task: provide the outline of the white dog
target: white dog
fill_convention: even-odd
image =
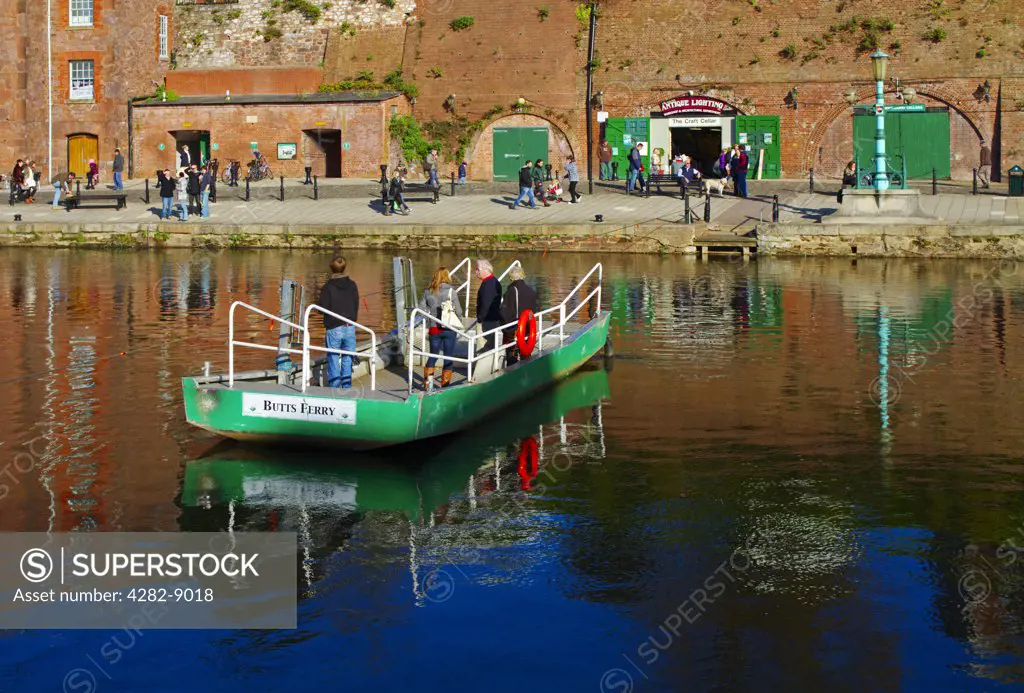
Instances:
[[[715,178],[702,178],[703,188],[705,194],[709,194],[713,190],[717,191],[718,196],[723,196],[727,181],[726,178],[717,179]]]

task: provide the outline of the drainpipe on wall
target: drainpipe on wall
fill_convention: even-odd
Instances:
[[[592,163],[593,155],[592,126],[592,110],[593,64],[595,44],[596,3],[592,0],[589,5],[590,9],[589,34],[587,65],[586,110],[587,163],[588,194],[593,194],[593,189]]]
[[[134,174],[133,155],[133,110],[134,98],[129,98],[127,104],[128,141],[127,143],[128,161],[128,168],[127,175],[128,179],[132,179]]]
[[[48,74],[48,155],[47,160],[48,180],[52,180],[54,176],[53,167],[53,122],[52,118],[53,102],[52,92],[53,88],[52,67],[51,0],[47,0],[47,52]]]

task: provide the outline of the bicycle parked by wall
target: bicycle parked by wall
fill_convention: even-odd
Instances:
[[[232,159],[227,164],[221,177],[222,182],[230,186],[237,186],[241,170],[241,166],[240,161]]]
[[[257,151],[254,154],[254,159],[248,163],[248,176],[249,180],[254,182],[266,178],[273,178],[273,173],[265,157]]]

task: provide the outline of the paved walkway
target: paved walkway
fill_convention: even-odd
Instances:
[[[345,197],[326,197],[313,201],[310,186],[293,185],[286,187],[285,202],[275,199],[280,190],[278,183],[262,182],[250,201],[245,203],[242,190],[219,186],[220,200],[212,206],[212,224],[379,225],[383,227],[415,225],[492,226],[555,226],[593,223],[599,213],[607,224],[680,223],[684,213],[681,199],[667,195],[626,196],[620,186],[596,182],[594,195],[585,195],[579,204],[555,203],[549,207],[509,209],[516,192],[512,184],[480,183],[449,197],[450,186],[443,186],[440,203],[411,202],[411,215],[383,217],[375,183],[361,179],[329,182],[328,187],[345,190]],[[721,230],[747,231],[759,222],[771,222],[772,196],[779,195],[781,223],[809,224],[827,220],[838,208],[832,183],[828,192],[809,193],[806,181],[756,181],[750,184],[751,199],[741,200],[731,196],[711,197],[711,222]],[[921,195],[922,210],[954,224],[1019,225],[1024,214],[1024,197],[1006,198],[1004,185],[1001,194],[969,195],[969,185],[932,196],[929,189]],[[111,208],[86,208],[69,211],[51,208],[52,193],[39,195],[36,204],[8,206],[0,219],[11,221],[16,213],[25,221],[131,223],[157,221],[160,200],[151,189],[150,205],[143,203],[143,181],[129,182],[128,208],[118,211]],[[692,198],[694,221],[703,219],[704,198]]]

